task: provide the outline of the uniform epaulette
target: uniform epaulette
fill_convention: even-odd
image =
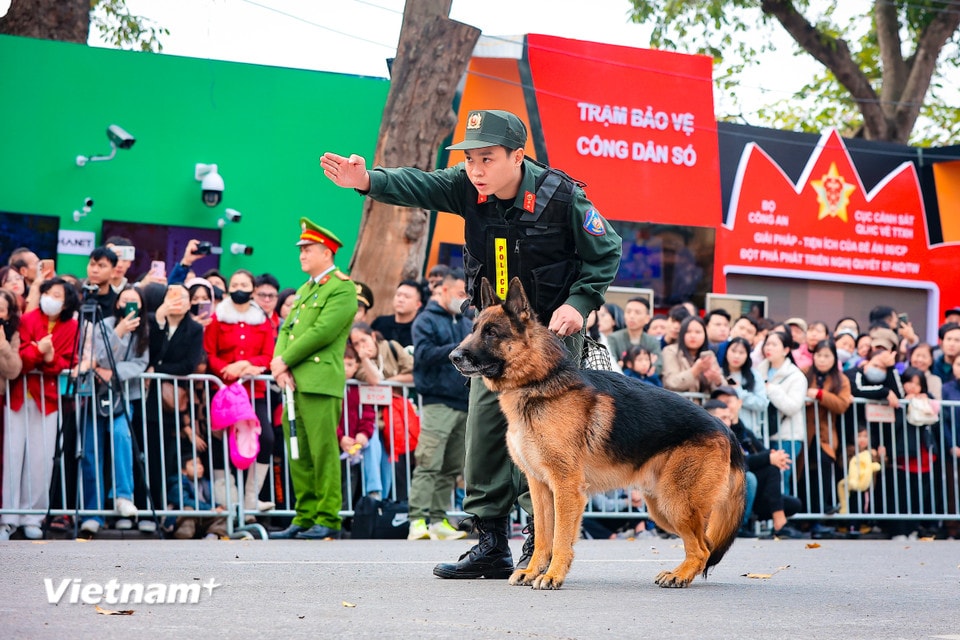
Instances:
[[[336,277],[344,281],[348,281],[350,280],[350,276],[346,274],[341,271],[337,270],[335,273]]]

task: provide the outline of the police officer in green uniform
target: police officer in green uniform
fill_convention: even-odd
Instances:
[[[586,197],[579,185],[567,176],[525,157],[526,129],[519,117],[506,111],[470,111],[464,141],[447,148],[465,151],[465,163],[428,173],[414,168],[375,169],[367,171],[364,158],[326,153],[319,160],[326,176],[339,186],[353,188],[376,200],[396,205],[454,212],[465,219],[464,265],[469,293],[479,307],[479,279],[486,276],[503,299],[510,278],[518,275],[541,322],[563,339],[569,351],[578,359],[582,342],[580,331],[589,312],[604,303],[604,293],[618,271],[621,253],[621,239]],[[517,500],[529,514],[532,510],[524,478],[509,459],[505,439],[507,425],[494,394],[480,383],[471,385],[466,433],[465,481],[467,493],[463,509],[473,515],[480,541],[457,562],[437,565],[433,574],[445,578],[508,578],[514,569],[509,544],[511,511]],[[531,529],[517,567],[524,568],[532,552],[533,533]]]
[[[299,458],[290,460],[289,465],[296,501],[296,514],[288,529],[272,534],[270,538],[335,539],[340,537],[341,491],[339,449],[336,432],[341,413],[345,382],[343,359],[345,347],[357,308],[356,291],[354,283],[334,266],[334,255],[343,244],[335,235],[305,218],[301,218],[300,253],[301,267],[311,278],[297,290],[294,307],[281,328],[271,366],[271,372],[281,388],[293,387]],[[283,427],[289,450],[290,426],[284,410]]]

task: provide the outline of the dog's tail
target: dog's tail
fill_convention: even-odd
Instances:
[[[746,497],[746,484],[745,480],[746,460],[740,445],[732,433],[727,431],[731,449],[730,456],[730,466],[726,491],[721,492],[713,509],[708,524],[706,536],[712,550],[702,576],[706,577],[711,567],[719,563],[736,538],[744,516]]]

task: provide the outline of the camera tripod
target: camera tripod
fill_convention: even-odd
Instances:
[[[68,369],[71,373],[64,396],[76,398],[76,416],[77,428],[75,453],[76,471],[76,485],[73,529],[74,537],[79,537],[81,494],[83,482],[83,460],[85,447],[95,445],[84,441],[88,421],[92,421],[93,433],[98,433],[100,420],[105,420],[109,426],[118,416],[125,420],[131,432],[131,444],[133,461],[144,484],[149,509],[155,522],[159,522],[144,462],[144,455],[132,433],[133,425],[124,388],[120,381],[116,363],[101,309],[95,297],[97,289],[92,285],[84,285],[77,338]],[[54,491],[60,479],[61,466],[56,463],[64,455],[63,416],[58,421],[48,510],[43,525],[44,537],[48,531]],[[92,366],[96,340],[98,336],[105,349],[111,374],[109,382],[99,382],[109,385],[109,392],[101,398],[95,391],[99,377]],[[91,351],[87,369],[83,372],[83,350],[89,339]],[[106,404],[106,415],[99,415],[101,402]],[[103,461],[98,454],[97,462],[102,470]],[[114,485],[114,501],[119,498]],[[157,529],[163,538],[163,529],[158,525]],[[127,352],[135,339],[131,336]],[[119,408],[120,416],[116,415],[114,407]],[[72,373],[76,366],[77,374]]]

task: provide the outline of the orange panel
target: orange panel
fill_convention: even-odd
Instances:
[[[960,242],[960,160],[950,162],[940,162],[933,165],[934,180],[940,215],[940,220],[944,242]]]

